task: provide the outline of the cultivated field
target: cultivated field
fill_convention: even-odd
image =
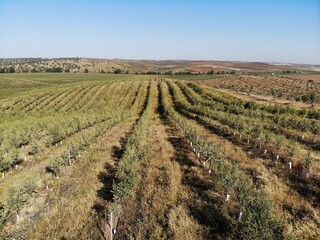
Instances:
[[[299,79],[309,81],[307,80],[312,80],[316,82],[316,83],[320,83],[320,74],[304,74],[302,75],[287,75],[285,76],[291,78],[295,79]]]
[[[320,89],[320,83],[316,81],[310,83],[305,79],[294,79],[290,77],[279,76],[263,75],[252,76],[246,75],[236,75],[232,76],[224,76],[216,77],[212,79],[201,81],[201,85],[230,90],[238,92],[246,93],[248,95],[252,94],[266,96],[272,96],[276,99],[285,99],[293,101],[306,102],[310,102],[309,97],[310,93],[312,92],[316,93],[315,98],[315,102],[320,103],[320,99],[319,95]],[[307,80],[313,80],[311,78]]]
[[[237,91],[242,81],[253,88],[252,92],[270,93],[270,87],[263,82],[270,81],[288,97],[295,93],[306,94],[305,90],[299,80],[293,81],[279,77],[259,77],[260,86],[253,77],[237,76],[193,80],[180,76],[176,79],[164,76],[89,74],[38,74],[0,74],[0,81],[0,217],[0,239],[109,239],[113,229],[113,239],[319,239],[320,233],[320,111],[312,108],[295,108],[277,105],[268,105],[252,101],[241,100],[216,88],[227,88],[232,83]]]

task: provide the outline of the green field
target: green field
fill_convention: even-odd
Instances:
[[[317,239],[320,235],[320,138],[320,111],[312,108],[295,108],[279,105],[270,105],[240,99],[213,87],[219,79],[214,79],[205,75],[194,79],[194,76],[157,76],[122,74],[29,73],[25,74],[0,74],[0,198],[0,239],[109,239],[111,227],[117,231],[113,239]]]

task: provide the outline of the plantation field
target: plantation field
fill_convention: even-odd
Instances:
[[[266,82],[271,81],[288,96],[297,92],[306,93],[301,82],[280,77],[216,76],[198,78],[179,76],[158,76],[98,74],[57,74],[39,73],[35,74],[0,74],[0,239],[110,239],[112,234],[113,239],[320,239],[320,110],[313,108],[294,108],[289,106],[269,105],[256,101],[237,98],[219,89],[234,84],[234,90],[239,90],[240,82],[245,82],[246,86],[254,86],[252,92],[267,93],[271,90]],[[281,85],[280,80],[288,81]]]
[[[312,80],[313,80],[318,83],[320,83],[320,74],[306,74],[302,75],[288,75],[286,76],[294,79],[297,79],[306,80],[306,81],[311,79]]]
[[[257,95],[270,96],[277,98],[297,101],[302,102],[309,102],[309,95],[312,91],[316,93],[315,102],[320,103],[320,82],[313,80],[313,82],[308,84],[308,81],[305,79],[294,79],[291,77],[278,76],[274,76],[266,75],[268,76],[259,75],[255,76],[243,75],[235,75],[233,76],[221,76],[217,78],[200,81],[202,85],[207,86],[239,92],[245,93],[249,95],[253,94]]]

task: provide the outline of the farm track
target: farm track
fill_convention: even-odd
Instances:
[[[165,119],[162,119],[158,112],[158,107],[156,104],[149,129],[149,136],[145,144],[148,154],[147,159],[143,161],[140,169],[140,173],[142,177],[135,197],[125,205],[124,211],[125,213],[119,224],[117,239],[128,239],[131,237],[135,239],[144,239],[148,238],[157,239],[161,238],[170,239],[199,239],[202,233],[202,227],[190,215],[188,207],[180,202],[187,201],[190,196],[190,190],[181,184],[181,169],[177,160],[179,156],[175,155],[177,150],[172,144],[178,136],[173,135],[173,130]],[[168,225],[167,221],[173,223]],[[181,219],[177,219],[178,215]]]

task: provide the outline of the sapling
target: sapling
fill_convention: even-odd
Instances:
[[[312,167],[314,163],[314,159],[311,155],[311,153],[312,152],[308,151],[304,158],[304,160],[303,164],[307,171],[307,176],[308,178]]]
[[[257,140],[259,143],[259,149],[263,148],[262,147],[262,140],[263,136],[262,127],[260,124],[257,124],[252,130],[252,134],[255,139],[257,139]],[[256,144],[257,146],[257,141]]]
[[[290,144],[287,150],[288,157],[291,159],[293,158],[296,152],[297,148],[297,147],[296,143],[292,143],[294,144]]]
[[[265,144],[269,144],[271,140],[271,134],[267,131],[266,133],[265,131],[264,138],[263,139]]]
[[[30,196],[36,191],[37,187],[36,181],[30,178],[31,179],[27,179],[22,183],[17,186],[13,187],[12,187],[6,190],[4,196],[4,208],[8,210],[10,212],[15,212],[16,216],[16,219],[19,220],[20,218],[19,212],[22,207],[27,201],[28,197]]]
[[[61,157],[56,157],[58,156],[54,157],[53,158],[50,162],[48,166],[46,168],[47,171],[52,173],[57,179],[58,177],[59,172],[60,174],[60,166],[61,166],[66,163],[64,161]]]
[[[282,135],[278,135],[276,138],[275,145],[276,149],[279,151],[281,148],[283,144],[284,140],[283,136]]]
[[[31,141],[29,144],[28,153],[30,155],[34,155],[34,154],[38,153],[39,149],[39,148],[36,142],[35,141]]]
[[[2,150],[0,150],[0,170],[2,173],[2,178],[6,177],[5,176],[5,171],[7,171],[10,167],[11,164],[10,163],[8,160],[8,159],[4,154]]]
[[[232,189],[236,184],[237,180],[237,173],[238,175],[237,168],[237,164],[234,160],[232,166],[228,167],[230,166],[223,165],[221,173],[220,180],[219,178],[220,183],[225,190],[226,192],[226,200],[229,201],[231,196],[231,193],[230,193]]]

